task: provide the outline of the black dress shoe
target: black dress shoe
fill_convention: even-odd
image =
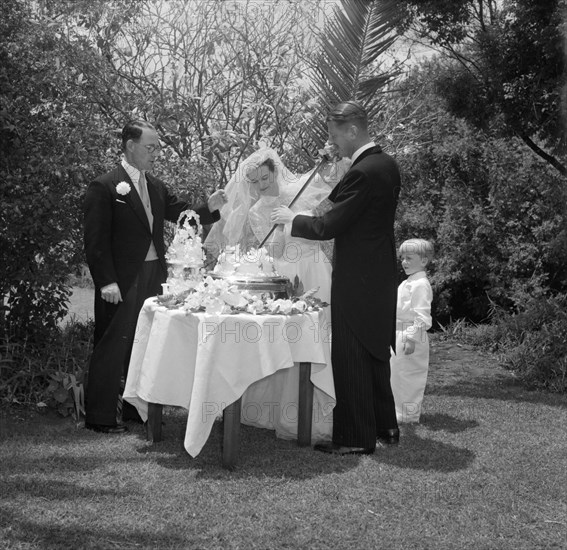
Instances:
[[[85,423],[85,428],[93,431],[102,433],[111,434],[122,434],[129,431],[127,426],[123,424],[117,424],[113,426]]]
[[[314,449],[321,452],[343,456],[346,455],[364,455],[373,454],[375,450],[374,448],[353,447],[345,446],[340,445],[336,443],[319,443],[314,446]]]
[[[398,444],[400,437],[400,433],[398,428],[394,429],[384,430],[379,430],[377,433],[377,441],[381,443],[388,444]]]

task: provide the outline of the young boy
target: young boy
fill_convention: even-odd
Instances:
[[[419,422],[423,397],[426,384],[429,362],[429,345],[427,331],[432,326],[431,310],[432,290],[425,271],[426,266],[433,257],[434,249],[431,242],[421,239],[411,239],[403,242],[399,250],[399,254],[403,269],[409,277],[398,286],[396,321],[396,354],[391,356],[391,384],[395,402],[398,422]]]

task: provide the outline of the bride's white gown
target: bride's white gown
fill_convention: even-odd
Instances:
[[[277,436],[286,439],[297,439],[297,425],[299,370],[299,364],[290,368],[281,370],[270,376],[251,385],[242,397],[242,414],[241,421],[246,424],[275,430]],[[285,244],[283,256],[274,260],[277,272],[293,282],[297,274],[305,292],[318,286],[316,296],[330,304],[331,274],[331,263],[322,250],[319,242],[292,237],[287,226],[284,232]],[[312,427],[312,441],[330,440],[332,436],[332,410],[335,404],[335,396],[332,370],[330,363],[317,373],[312,370],[311,378],[314,388]],[[259,210],[274,208],[274,200],[259,201],[250,211],[251,226],[255,234],[266,234],[271,226],[264,216],[255,216]],[[325,311],[327,321],[330,325],[330,306]],[[263,223],[258,219],[262,217]]]

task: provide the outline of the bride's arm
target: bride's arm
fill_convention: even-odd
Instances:
[[[284,226],[279,225],[273,233],[269,240],[266,244],[269,254],[274,258],[278,259],[282,257],[284,252],[286,239],[284,231]]]

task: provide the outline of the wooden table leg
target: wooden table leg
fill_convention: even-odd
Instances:
[[[238,457],[240,433],[241,403],[241,399],[239,399],[225,408],[223,412],[223,436],[222,459],[223,467],[229,469],[233,469],[236,465]]]
[[[310,378],[311,372],[311,362],[301,362],[299,368],[300,368],[299,381],[298,418],[298,446],[309,446],[311,443],[313,406],[313,385]]]
[[[163,405],[159,404],[152,403],[148,403],[148,410],[147,433],[147,439],[153,443],[158,442],[162,440],[162,417]]]

